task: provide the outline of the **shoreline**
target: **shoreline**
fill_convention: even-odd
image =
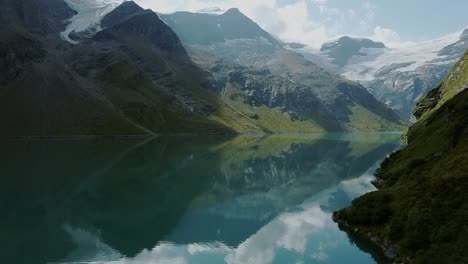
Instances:
[[[92,139],[136,139],[153,138],[165,136],[183,137],[196,136],[204,136],[227,137],[250,136],[259,136],[259,137],[275,135],[306,135],[329,134],[337,133],[338,134],[357,134],[361,133],[376,134],[400,134],[404,132],[398,131],[345,131],[340,132],[336,131],[323,132],[256,132],[248,133],[250,132],[242,133],[187,133],[149,134],[140,134],[118,135],[49,135],[41,136],[37,135],[21,136],[4,136],[0,137],[0,141],[11,140],[69,140]]]
[[[376,235],[372,234],[372,232],[364,228],[355,227],[347,223],[345,220],[338,218],[336,213],[333,213],[332,220],[337,223],[340,230],[351,235],[363,240],[366,243],[371,244],[374,248],[378,249],[379,253],[383,256],[388,263],[401,264],[412,263],[408,260],[404,261],[402,257],[398,252],[398,250],[396,246],[387,241],[383,241]]]

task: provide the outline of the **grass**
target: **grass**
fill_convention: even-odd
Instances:
[[[366,132],[383,131],[402,131],[405,129],[404,126],[393,123],[387,120],[372,113],[366,109],[358,105],[355,105],[351,107],[350,123],[353,129],[360,131]]]
[[[275,109],[272,109],[264,105],[258,106],[251,106],[239,100],[232,100],[225,98],[223,103],[215,114],[210,117],[211,119],[221,123],[239,132],[247,133],[251,132],[283,133],[294,132],[298,133],[317,132],[323,132],[326,131],[313,121],[312,120],[298,121],[293,121],[290,116]]]

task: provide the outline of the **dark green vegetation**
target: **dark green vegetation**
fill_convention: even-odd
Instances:
[[[465,248],[468,243],[468,227],[466,223],[468,216],[468,68],[468,52],[464,57],[456,64],[444,82],[419,103],[416,109],[416,116],[420,117],[419,121],[410,128],[406,135],[408,144],[404,149],[394,153],[387,158],[376,173],[376,184],[380,190],[356,199],[350,207],[335,213],[334,217],[344,227],[349,228],[379,244],[390,257],[395,257],[403,263],[468,263],[468,253]]]
[[[342,181],[355,179],[399,146],[399,135],[374,133],[330,134],[315,133],[307,135],[274,135],[263,137],[244,136],[235,138],[215,137],[158,137],[152,140],[134,139],[40,140],[0,141],[0,205],[2,216],[0,220],[0,258],[3,263],[27,264],[96,262],[109,263],[120,256],[129,257],[128,263],[160,262],[162,255],[149,256],[145,260],[131,259],[146,249],[150,251],[163,240],[180,246],[217,241],[235,249],[281,213],[300,204],[306,199],[338,184]],[[327,212],[342,207],[353,199],[345,192],[331,194],[332,201],[327,208]],[[268,236],[258,240],[263,245],[277,243]],[[194,261],[186,263],[219,263],[223,261]],[[344,245],[351,248],[345,236]],[[210,212],[197,218],[204,211]]]

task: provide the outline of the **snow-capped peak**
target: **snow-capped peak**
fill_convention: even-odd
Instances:
[[[198,11],[196,12],[198,13],[207,14],[220,15],[225,13],[227,11],[217,7],[208,7],[210,8],[205,8]]]
[[[71,18],[69,22],[70,22],[65,31],[61,33],[62,38],[67,41],[71,43],[76,44],[77,42],[72,40],[69,36],[73,31],[78,32],[83,32],[88,30],[99,31],[100,27],[99,25],[102,18],[121,4],[127,0],[65,0],[70,7],[78,13]]]

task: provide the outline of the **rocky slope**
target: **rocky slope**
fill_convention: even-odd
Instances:
[[[180,12],[160,16],[180,37],[185,46],[190,48],[191,56],[200,67],[206,69],[210,75],[214,76],[217,85],[216,89],[224,94],[230,94],[235,93],[240,101],[254,107],[262,105],[277,109],[296,120],[315,123],[327,130],[393,130],[402,128],[399,118],[383,104],[379,102],[362,86],[323,70],[300,55],[282,48],[282,43],[274,38],[237,9],[231,9],[220,15]],[[204,28],[203,32],[194,31],[193,28]],[[238,25],[242,25],[242,30],[238,30]]]
[[[412,111],[417,102],[442,81],[452,67],[468,47],[468,29],[465,29],[461,35],[453,34],[439,39],[396,48],[388,48],[382,43],[377,43],[367,39],[358,39],[347,37],[343,37],[336,41],[324,44],[320,51],[312,51],[306,47],[295,51],[303,54],[307,58],[320,66],[340,74],[352,80],[359,81],[377,98],[388,105],[404,119],[412,119]]]
[[[420,118],[409,130],[407,134],[408,145],[403,149],[389,156],[382,164],[376,175],[377,179],[375,183],[379,190],[354,200],[352,206],[335,213],[334,218],[342,227],[371,240],[383,248],[389,257],[396,259],[397,263],[468,263],[468,255],[465,249],[468,236],[468,230],[465,223],[468,216],[467,192],[468,188],[468,112],[468,52],[464,57],[458,62],[441,85],[434,90],[417,105],[416,116]]]

